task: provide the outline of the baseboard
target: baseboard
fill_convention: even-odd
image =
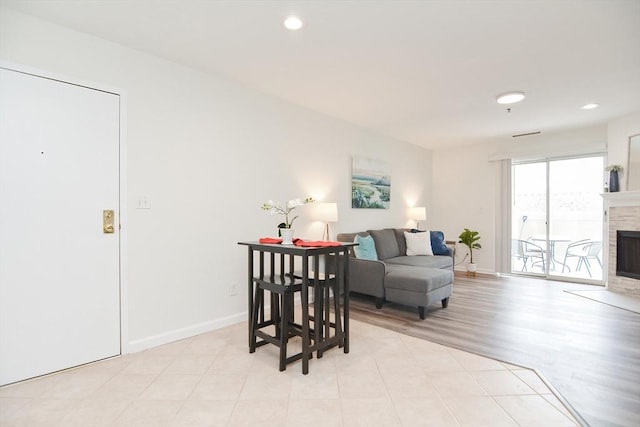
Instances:
[[[134,353],[138,352],[169,343],[204,333],[220,329],[234,324],[246,321],[247,317],[247,312],[243,312],[223,318],[209,321],[179,329],[168,331],[164,333],[144,338],[138,340],[130,341],[126,350],[123,349],[123,354]]]
[[[476,276],[492,277],[498,277],[498,274],[494,271],[486,269],[478,269],[476,273]],[[461,276],[463,276],[467,274],[466,266],[456,266],[454,269],[454,274]]]

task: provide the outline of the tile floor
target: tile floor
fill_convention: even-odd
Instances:
[[[309,375],[302,375],[300,362],[289,365],[285,372],[278,372],[277,349],[273,346],[259,347],[255,354],[248,354],[246,322],[135,354],[115,358],[30,381],[0,388],[0,426],[58,427],[135,426],[327,426],[574,426],[579,425],[534,372],[352,320],[351,353],[345,354],[339,349],[331,349],[321,360],[311,360]]]

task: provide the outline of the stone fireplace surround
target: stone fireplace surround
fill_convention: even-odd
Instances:
[[[605,208],[607,212],[608,238],[608,244],[605,246],[608,253],[607,258],[607,289],[611,291],[622,293],[640,298],[640,280],[620,276],[616,276],[616,257],[617,247],[616,230],[640,231],[640,191],[624,191],[626,192],[604,193],[603,197],[605,201]]]

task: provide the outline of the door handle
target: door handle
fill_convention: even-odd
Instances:
[[[110,234],[114,233],[114,211],[112,210],[103,210],[103,233],[106,234]]]

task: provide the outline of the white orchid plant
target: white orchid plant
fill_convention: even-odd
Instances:
[[[298,217],[297,215],[290,218],[291,212],[298,207],[316,201],[311,197],[304,199],[297,198],[289,200],[284,207],[281,203],[270,200],[262,205],[262,209],[272,215],[278,214],[286,216],[283,223],[279,224],[278,228],[284,228],[289,229],[292,227],[293,223]]]

